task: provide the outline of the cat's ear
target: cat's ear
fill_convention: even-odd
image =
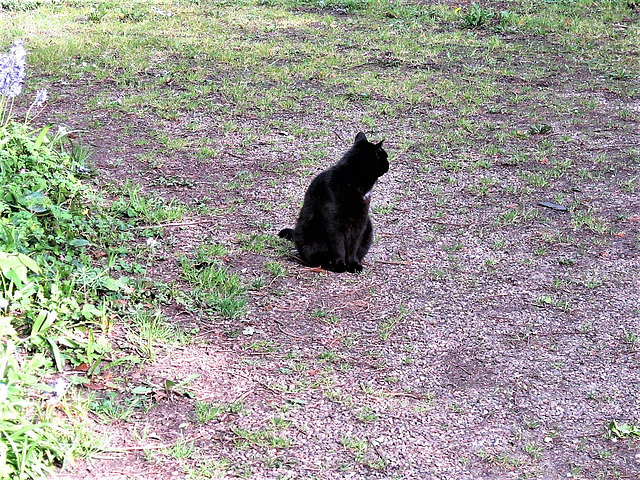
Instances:
[[[358,132],[355,138],[355,143],[364,142],[362,141],[367,142],[367,139],[364,133],[362,132]]]
[[[382,145],[385,140],[384,139],[382,140],[376,144],[376,147],[381,148],[382,148]]]

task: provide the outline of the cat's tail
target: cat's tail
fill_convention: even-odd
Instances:
[[[278,233],[279,238],[284,238],[288,240],[293,242],[294,240],[294,235],[293,237],[294,232],[293,229],[289,228],[285,228]]]

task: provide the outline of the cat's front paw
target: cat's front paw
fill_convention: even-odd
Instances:
[[[347,266],[347,271],[351,273],[358,273],[362,272],[363,268],[363,267],[360,263],[356,262],[352,262]]]
[[[348,269],[347,265],[343,262],[342,261],[335,263],[333,267],[333,271],[337,273],[341,273],[347,271]]]
[[[322,268],[336,273],[341,273],[347,271],[348,268],[346,264],[342,261],[334,262],[332,261],[325,265],[321,265]]]

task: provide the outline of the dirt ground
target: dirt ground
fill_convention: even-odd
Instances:
[[[211,240],[226,246],[225,264],[244,279],[266,278],[263,288],[248,290],[246,314],[232,319],[195,313],[171,300],[162,305],[164,315],[186,332],[197,330],[190,342],[158,346],[155,362],[119,373],[118,396],[125,400],[136,386],[151,385],[156,393],[148,411],[136,410],[129,420],[104,423],[91,414],[96,430],[109,437],[109,450],[60,473],[62,479],[274,478],[285,479],[640,479],[640,444],[637,439],[606,436],[609,422],[640,424],[640,205],[637,188],[622,188],[639,175],[640,113],[637,101],[609,92],[566,84],[566,71],[520,80],[512,88],[533,87],[560,97],[589,96],[597,102],[598,114],[567,118],[563,112],[545,112],[545,120],[553,129],[546,135],[529,134],[530,117],[482,107],[473,120],[491,122],[497,131],[524,131],[506,141],[515,151],[538,152],[542,141],[554,145],[550,157],[530,155],[516,165],[503,153],[481,153],[496,140],[492,135],[450,156],[462,159],[463,169],[445,165],[449,155],[438,153],[421,162],[415,154],[430,146],[413,121],[428,114],[435,139],[447,133],[453,113],[417,106],[366,133],[373,140],[383,139],[392,167],[374,188],[372,203],[375,240],[361,274],[335,274],[305,267],[269,244],[261,253],[243,247],[243,235],[275,235],[280,228],[292,226],[311,175],[336,161],[362,127],[314,114],[286,118],[311,130],[327,128],[336,134],[321,166],[299,163],[313,145],[312,139],[273,129],[239,150],[243,134],[224,131],[220,120],[194,111],[173,120],[131,115],[117,116],[90,106],[80,91],[93,85],[54,84],[59,96],[50,115],[66,114],[69,125],[100,124],[83,137],[95,148],[96,183],[101,187],[128,181],[141,185],[144,193],[180,202],[188,207],[186,216],[154,237],[160,243],[145,275],[152,282],[175,283],[186,292],[177,257]],[[188,124],[195,119],[221,153],[205,161],[198,158]],[[566,171],[543,186],[528,183],[522,172],[544,173],[562,159],[572,160]],[[163,152],[149,134],[159,130],[190,141],[183,150]],[[204,423],[196,419],[196,401],[237,406]],[[199,375],[185,387],[191,394],[157,394],[167,379],[182,379]],[[263,120],[249,114],[233,120],[262,132]],[[205,196],[218,211],[199,216],[196,207]],[[126,126],[151,144],[124,143]],[[277,261],[285,269],[283,275],[269,275],[266,261]],[[539,206],[539,202],[561,203],[569,212]],[[481,195],[478,177],[495,178]],[[466,168],[482,158],[491,164],[485,168]],[[100,88],[118,97],[118,89],[103,84]],[[174,445],[184,445],[192,452],[180,453]],[[365,68],[385,70],[383,63]],[[525,101],[522,112],[534,107]]]
[[[523,202],[540,215],[528,224],[496,225],[496,216],[515,207],[513,198],[496,195],[480,199],[464,193],[464,179],[444,192],[446,215],[434,219],[433,179],[396,154],[390,171],[375,188],[373,206],[396,199],[389,213],[374,215],[376,238],[361,275],[321,273],[280,257],[288,274],[272,279],[264,289],[250,294],[247,315],[235,320],[200,318],[167,305],[167,311],[183,329],[201,328],[193,344],[164,348],[155,362],[128,374],[130,385],[200,375],[190,388],[199,401],[244,404],[241,414],[228,413],[204,425],[194,421],[194,399],[172,394],[159,400],[147,414],[135,414],[131,421],[99,426],[111,437],[110,446],[125,450],[84,462],[63,478],[181,478],[214,460],[229,459],[213,475],[192,478],[392,478],[637,478],[640,473],[640,450],[637,440],[604,438],[609,421],[638,422],[640,412],[638,347],[623,340],[625,333],[639,331],[638,297],[640,280],[638,253],[639,216],[616,220],[620,212],[640,212],[639,198],[618,191],[614,178],[573,190],[569,184],[563,186],[569,198],[600,209],[624,235],[602,235],[571,227],[571,214],[535,206],[550,196],[533,194]],[[106,120],[96,140],[95,164],[103,179],[137,181],[150,193],[187,200],[208,194],[223,206],[239,197],[244,204],[231,215],[216,216],[215,222],[168,228],[161,239],[164,255],[147,273],[150,278],[167,281],[177,275],[176,255],[211,237],[229,246],[228,267],[247,276],[263,275],[266,256],[238,249],[237,234],[256,232],[256,221],[268,220],[271,234],[294,221],[298,203],[266,214],[255,203],[266,199],[278,204],[301,198],[307,178],[271,176],[283,157],[294,158],[304,146],[276,137],[251,146],[244,158],[224,157],[204,173],[198,161],[187,155],[166,158],[161,172],[192,180],[188,187],[155,188],[149,185],[158,172],[142,170],[132,149],[118,154],[124,161],[115,169],[105,136],[115,134],[122,123]],[[260,184],[230,192],[214,187],[223,179],[256,169],[260,174]],[[275,432],[291,442],[284,449],[262,441],[242,443],[238,430]],[[193,442],[198,455],[180,460],[156,453],[180,440]],[[513,176],[511,165],[493,167],[499,179]],[[391,125],[385,134],[390,153],[396,144]],[[380,326],[392,320],[397,323],[384,340]],[[276,430],[270,419],[286,418],[288,427]],[[337,139],[333,159],[349,146]],[[284,152],[272,152],[269,145],[283,143]],[[279,181],[276,188],[265,187],[271,177]],[[547,251],[537,258],[534,251],[543,244]],[[350,438],[360,441],[355,447],[344,446]],[[545,245],[541,231],[555,238]],[[263,344],[264,352],[246,347]],[[146,446],[151,453],[145,459],[141,449]],[[605,137],[598,148],[610,148]],[[332,320],[317,316],[324,311]],[[230,338],[229,332],[245,332]]]

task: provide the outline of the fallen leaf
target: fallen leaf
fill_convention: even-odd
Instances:
[[[92,390],[105,390],[106,388],[105,384],[103,383],[97,383],[92,381],[87,384],[86,383],[86,388]]]

